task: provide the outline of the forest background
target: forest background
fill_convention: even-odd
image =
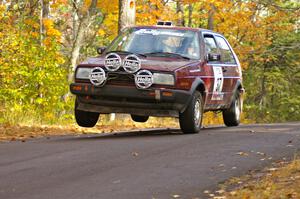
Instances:
[[[88,57],[97,55],[96,48],[102,46],[107,46],[118,33],[119,0],[0,0],[0,124],[69,124],[74,123],[73,108],[75,97],[69,94],[69,84],[72,80],[72,75],[76,64]],[[242,63],[244,84],[246,91],[243,117],[245,122],[279,122],[300,120],[300,2],[295,0],[152,0],[136,0],[136,25],[154,25],[159,20],[170,20],[181,26],[207,28],[224,34],[231,44]],[[210,114],[205,121],[219,121],[218,116]],[[103,123],[109,120],[104,118]]]

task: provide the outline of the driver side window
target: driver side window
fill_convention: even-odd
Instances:
[[[204,36],[205,50],[207,54],[209,53],[216,54],[218,53],[218,49],[215,41],[213,37],[214,36],[206,35]]]
[[[213,36],[211,35],[204,35],[204,40],[206,56],[210,57],[210,55],[216,56],[215,55],[221,56],[220,55],[220,53],[215,40]],[[215,60],[213,61],[208,58],[209,62],[213,62],[218,63],[221,61],[219,60]]]

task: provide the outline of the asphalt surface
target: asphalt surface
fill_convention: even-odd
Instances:
[[[0,199],[7,199],[41,199],[45,198],[80,199],[90,198],[105,199],[150,199],[155,198],[159,199],[170,198],[174,195],[179,195],[183,198],[204,197],[203,191],[216,188],[218,184],[231,177],[246,174],[251,170],[261,169],[275,161],[284,158],[292,158],[300,148],[300,123],[287,123],[283,124],[261,125],[244,125],[232,128],[223,127],[205,128],[199,134],[189,135],[184,135],[178,130],[155,130],[136,132],[123,132],[115,134],[89,135],[77,137],[67,136],[35,139],[24,142],[13,142],[0,144]]]

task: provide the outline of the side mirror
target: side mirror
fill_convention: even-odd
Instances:
[[[97,50],[97,52],[99,55],[103,54],[103,53],[106,49],[106,47],[98,47]]]
[[[220,61],[221,59],[221,55],[220,54],[216,54],[208,53],[207,57],[207,61],[210,61],[208,62],[213,61],[211,62],[216,61]]]

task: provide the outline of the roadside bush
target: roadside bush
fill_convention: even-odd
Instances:
[[[44,23],[46,33],[41,37],[39,34],[40,28],[38,18],[20,18],[16,21],[12,13],[5,11],[3,7],[0,7],[0,47],[1,51],[0,62],[1,67],[0,74],[0,107],[0,122],[15,123],[23,122],[30,119],[34,123],[45,121],[50,122],[54,122],[60,120],[60,118],[65,118],[64,114],[68,113],[71,109],[70,105],[73,100],[65,93],[68,93],[68,88],[67,77],[68,71],[64,68],[65,58],[60,52],[60,33],[55,28],[51,20]]]

